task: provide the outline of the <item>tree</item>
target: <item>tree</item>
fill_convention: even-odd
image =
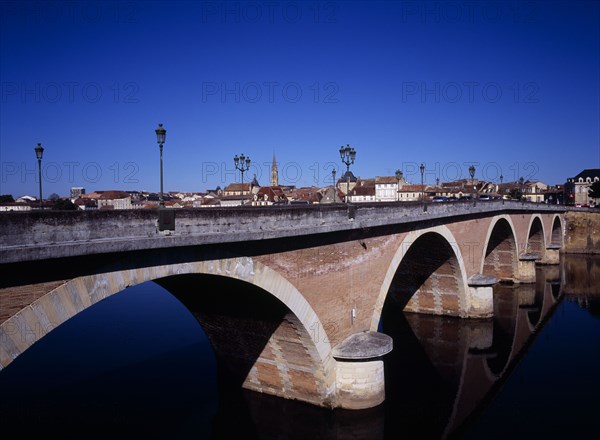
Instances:
[[[14,199],[12,195],[11,194],[8,194],[4,195],[0,195],[0,203],[10,203],[14,202]]]
[[[596,200],[600,198],[600,181],[595,181],[590,187],[588,191],[588,196],[591,198]]]
[[[60,199],[60,198],[54,201],[53,209],[58,210],[76,210],[77,206],[72,203],[69,199]]]
[[[514,200],[521,200],[521,199],[523,196],[523,194],[520,188],[511,188],[509,192],[510,198]]]
[[[55,201],[59,200],[60,198],[59,194],[53,193],[48,196],[48,200]]]

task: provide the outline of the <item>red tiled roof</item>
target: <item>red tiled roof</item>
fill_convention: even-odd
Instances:
[[[375,183],[378,184],[397,184],[398,180],[395,176],[377,176],[375,179]]]
[[[112,190],[108,191],[103,191],[98,199],[102,200],[106,200],[123,199],[130,197],[130,194],[124,191],[115,190]]]
[[[364,196],[374,196],[375,194],[375,187],[373,186],[357,186],[351,191],[351,195]]]

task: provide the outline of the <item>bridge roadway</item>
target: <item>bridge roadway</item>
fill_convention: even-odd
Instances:
[[[376,406],[385,399],[383,355],[403,347],[393,347],[392,339],[378,332],[384,307],[410,312],[490,320],[494,311],[493,285],[500,280],[515,283],[535,283],[535,263],[556,264],[565,233],[565,207],[507,201],[485,203],[446,203],[422,205],[405,203],[342,205],[218,208],[175,210],[175,230],[158,230],[157,210],[7,213],[0,216],[0,370],[59,325],[94,304],[133,285],[155,280],[181,300],[199,321],[212,344],[220,365],[233,382],[251,390],[328,407],[358,409]]]

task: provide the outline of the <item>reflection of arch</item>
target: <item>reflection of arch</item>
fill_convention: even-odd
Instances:
[[[486,359],[486,363],[492,377],[496,378],[500,376],[506,367],[512,354],[514,337],[515,337],[515,325],[519,309],[518,294],[516,293],[522,286],[512,286],[498,285],[494,287],[494,307],[493,330],[493,350],[495,355]]]
[[[311,375],[317,383],[317,395],[298,395],[287,394],[289,389],[280,390],[280,395],[287,397],[300,398],[316,404],[330,406],[335,386],[335,363],[331,355],[331,347],[318,317],[308,302],[294,286],[277,272],[259,262],[247,257],[238,257],[124,270],[78,277],[53,290],[20,311],[0,326],[0,366],[5,367],[28,348],[59,325],[96,303],[130,286],[153,280],[184,274],[205,274],[233,278],[253,285],[267,292],[277,299],[291,311],[289,317],[292,327],[295,325],[309,345],[308,351],[313,353],[319,365],[312,365]]]
[[[389,294],[405,304],[407,310],[425,313],[450,315],[468,317],[471,302],[463,259],[453,235],[446,226],[438,226],[409,233],[398,248],[389,266],[376,302],[371,322],[371,330],[377,330],[383,306]]]
[[[502,215],[493,218],[490,224],[484,244],[480,273],[487,275],[492,275],[499,279],[517,279],[517,246],[514,226],[510,217],[506,215]]]
[[[533,332],[540,322],[544,306],[545,294],[545,286],[548,284],[542,275],[541,270],[537,270],[536,279],[532,300],[530,304],[521,306],[527,311],[527,322],[528,322],[530,331]]]
[[[563,245],[563,241],[564,235],[561,218],[559,214],[555,214],[552,223],[551,235],[550,239],[550,243],[556,244]]]
[[[500,295],[495,297],[494,320],[494,346],[498,336],[502,336],[510,346],[510,351],[504,350],[501,356],[493,357],[486,360],[489,376],[498,378],[502,377],[513,363],[524,353],[534,337],[538,334],[540,329],[555,310],[562,296],[560,282],[547,280],[543,273],[536,277],[541,281],[534,284],[522,284],[509,287],[497,286],[501,288],[514,291],[517,295]],[[504,297],[508,302],[504,308],[507,313],[503,318],[497,312],[496,303]],[[543,267],[540,272],[547,272],[548,268]],[[499,332],[500,327],[504,327],[504,334]]]
[[[526,246],[526,251],[529,252],[538,254],[540,258],[543,258],[545,254],[545,237],[543,225],[542,221],[539,215],[532,215],[529,225]]]

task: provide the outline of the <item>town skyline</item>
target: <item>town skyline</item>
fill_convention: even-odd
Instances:
[[[271,168],[267,172],[266,163],[261,165],[266,169],[261,173],[261,179],[254,172],[248,177],[247,172],[242,183],[240,172],[236,170],[226,170],[227,175],[237,173],[237,179],[226,180],[216,186],[188,190],[164,188],[164,194],[187,193],[205,194],[220,189],[222,190],[231,185],[242,184],[246,185],[253,181],[258,181],[258,186],[264,187],[271,186]],[[146,188],[141,185],[133,189],[126,187],[129,185],[116,185],[105,187],[97,187],[92,181],[90,185],[72,185],[63,193],[43,191],[43,197],[45,201],[53,194],[63,198],[68,198],[73,189],[83,188],[87,194],[92,192],[123,191],[133,193],[159,194],[159,190]],[[437,172],[439,167],[432,170],[425,169],[423,176],[423,182],[425,186],[434,187],[455,182],[471,180],[467,171],[466,175],[456,174],[459,164],[451,163],[452,168],[455,173],[456,178],[450,179],[442,179]],[[396,169],[402,171],[403,181],[407,184],[421,185],[421,176],[418,166],[421,164],[411,163],[403,168]],[[312,185],[297,185],[294,179],[290,182],[278,174],[280,182],[277,186],[299,188],[323,188],[333,185],[332,174],[327,174],[328,178],[324,177],[322,183],[318,184],[315,179]],[[503,177],[491,180],[475,175],[474,180],[487,183],[502,184],[519,183],[519,178],[509,179],[503,174],[499,174]],[[351,167],[350,171],[359,181],[367,182],[382,178],[396,178],[394,174],[381,174],[373,176],[365,176],[355,175]],[[342,179],[346,171],[343,164],[343,168],[336,169],[336,185],[345,185],[346,180]],[[12,195],[15,199],[25,196],[30,196],[38,200],[37,188],[28,193],[17,194],[5,193],[2,195]],[[572,175],[556,182],[552,181],[543,182],[549,186],[564,185]],[[497,174],[498,170],[502,173],[496,162],[489,167]],[[525,182],[542,182],[535,178],[529,179],[521,176]],[[478,162],[467,162],[467,166],[475,164],[476,175]],[[250,171],[259,167],[250,167]],[[47,185],[43,179],[43,185]]]

